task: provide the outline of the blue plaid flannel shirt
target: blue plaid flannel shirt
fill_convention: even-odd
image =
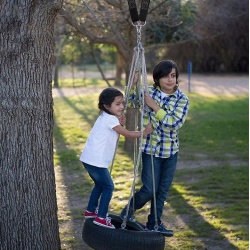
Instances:
[[[154,131],[149,135],[145,138],[144,136],[143,143],[142,152],[149,154],[151,154],[150,136],[152,136],[152,152],[154,156],[163,158],[167,158],[173,155],[179,151],[179,141],[178,134],[179,130],[183,125],[187,116],[189,107],[189,100],[187,96],[182,92],[178,89],[172,94],[166,97],[162,98],[160,88],[158,87],[156,88],[151,85],[148,89],[150,95],[156,102],[161,108],[156,113],[151,109],[144,112],[144,120],[143,122],[144,126],[149,123],[153,124]],[[131,104],[136,101],[136,95],[133,89],[130,94],[129,101],[130,105]]]

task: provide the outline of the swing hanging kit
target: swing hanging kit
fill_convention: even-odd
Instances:
[[[140,14],[138,15],[137,7],[136,4],[135,0],[128,0],[129,9],[131,18],[133,23],[140,22],[138,21],[146,23],[146,19],[150,2],[150,0],[142,0],[141,3]]]
[[[148,84],[146,66],[144,49],[141,42],[141,31],[142,27],[146,24],[146,18],[150,1],[148,0],[142,0],[141,5],[140,15],[138,15],[137,9],[136,5],[135,0],[128,0],[129,7],[132,23],[136,27],[137,35],[137,45],[134,50],[127,87],[125,92],[125,109],[127,108],[128,98],[130,94],[135,75],[135,73],[138,73],[138,81],[136,85],[136,100],[133,106],[134,109],[140,110],[141,114],[141,128],[143,128],[143,120],[144,112],[148,112],[149,108],[144,104],[144,94],[148,92]],[[132,197],[134,197],[135,189],[135,182],[139,167],[141,163],[141,156],[143,135],[139,139],[139,145],[137,145],[134,154],[134,177],[129,199],[128,201],[126,213],[121,226],[122,230],[126,228],[126,223],[128,219],[129,210]],[[153,184],[153,189],[154,195],[153,199],[154,203],[155,219],[155,230],[157,230],[158,226],[156,210],[156,201],[155,190],[153,160],[152,147],[152,139],[150,135],[151,153],[152,174]],[[134,215],[132,220],[136,221]],[[134,211],[134,206],[132,207],[133,211]],[[135,125],[138,126],[138,124]]]
[[[134,104],[133,108],[139,108],[142,98],[143,104],[144,102],[144,97],[142,96],[141,95],[140,91],[141,89],[147,93],[147,76],[145,59],[144,50],[141,40],[141,31],[143,26],[145,26],[148,11],[150,2],[150,0],[142,0],[141,3],[140,10],[140,14],[138,15],[137,7],[136,2],[135,0],[127,0],[129,8],[132,24],[136,27],[137,35],[137,45],[134,49],[133,57],[130,70],[130,73],[126,90],[125,97],[125,110],[127,105],[127,100],[126,100],[131,89],[131,87],[135,74],[135,73],[139,73],[138,78],[142,78],[143,86],[140,84],[139,91],[138,88],[136,92],[137,97],[137,101]]]

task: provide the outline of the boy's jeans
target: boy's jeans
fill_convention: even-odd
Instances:
[[[162,158],[153,156],[154,169],[155,183],[156,205],[157,217],[157,222],[161,225],[161,218],[165,201],[167,197],[168,191],[173,181],[174,175],[176,168],[178,153],[168,158]],[[151,201],[151,208],[150,213],[148,217],[148,224],[154,225],[155,223],[154,201],[153,197],[154,197],[152,177],[152,166],[151,155],[142,153],[142,172],[141,177],[143,185],[138,192],[135,193],[135,200],[134,209],[136,210],[141,208],[149,201]],[[132,206],[133,200],[132,198],[130,207]]]
[[[114,189],[114,185],[111,177],[109,172],[107,168],[101,168],[97,167],[84,163],[83,164],[84,166],[88,172],[93,181],[94,181],[95,185],[91,193],[89,201],[87,208],[88,211],[93,212],[98,208],[98,217],[106,218],[107,213],[109,204],[112,197],[112,194]],[[100,197],[99,207],[98,205],[98,201]]]

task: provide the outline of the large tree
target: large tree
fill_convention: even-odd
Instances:
[[[23,1],[7,0],[1,0],[0,5],[0,113],[0,216],[0,249],[4,250],[43,249],[55,250],[60,248],[55,185],[55,177],[53,165],[53,140],[52,136],[53,124],[52,73],[54,46],[53,30],[55,17],[61,5],[61,0],[27,0]]]

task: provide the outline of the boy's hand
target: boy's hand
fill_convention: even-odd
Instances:
[[[154,110],[156,113],[160,108],[153,98],[148,94],[145,94],[144,99],[145,102],[147,106]]]
[[[136,71],[134,77],[132,85],[132,90],[137,83],[138,83],[139,77],[139,73],[140,72]]]

